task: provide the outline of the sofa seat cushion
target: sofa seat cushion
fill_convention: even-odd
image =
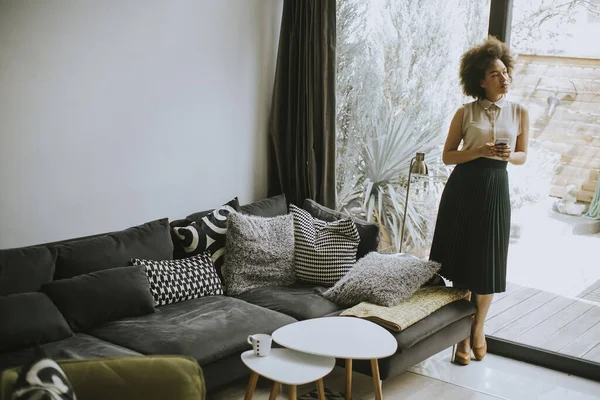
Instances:
[[[402,331],[398,332],[391,332],[395,337],[398,343],[398,352],[402,352],[447,326],[467,316],[472,315],[476,312],[476,307],[467,300],[462,299],[449,304],[439,309],[423,319],[419,321]]]
[[[257,288],[246,291],[236,297],[250,303],[289,315],[299,320],[302,320],[321,317],[335,312],[341,310],[340,306],[326,299],[321,295],[327,288],[306,283],[297,283],[290,286],[276,286]]]
[[[48,357],[56,360],[77,359],[89,359],[109,357],[134,356],[138,356],[142,354],[85,334],[79,333],[62,340],[46,343],[40,346],[44,351]],[[31,360],[34,353],[34,348],[30,347],[22,350],[5,353],[0,353],[0,370],[23,365]]]
[[[296,321],[292,317],[227,296],[210,296],[167,305],[156,309],[154,314],[124,319],[112,322],[91,331],[92,335],[108,341],[144,354],[174,354],[194,357],[202,366],[233,354],[239,353],[250,348],[247,339],[248,335],[258,333],[270,334],[280,327]]]

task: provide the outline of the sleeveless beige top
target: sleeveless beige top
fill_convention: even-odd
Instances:
[[[498,138],[508,138],[510,148],[514,153],[517,136],[521,134],[521,116],[522,108],[520,104],[507,100],[505,96],[494,103],[486,99],[480,99],[464,105],[464,111],[462,125],[462,145],[461,150],[467,150],[479,147],[489,142],[494,142]],[[501,160],[501,157],[485,157],[488,158]]]

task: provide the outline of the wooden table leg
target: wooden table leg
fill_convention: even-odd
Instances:
[[[277,396],[279,392],[280,387],[280,383],[278,382],[274,382],[273,385],[272,390],[270,395],[269,400],[276,400]]]
[[[289,385],[289,400],[297,400],[297,386],[295,385]]]
[[[244,400],[252,400],[253,396],[255,390],[259,375],[255,372],[253,371],[251,374],[249,382]]]
[[[323,379],[319,379],[317,382],[318,398],[318,400],[326,400],[325,395],[325,393]]]
[[[372,375],[374,386],[376,396],[376,400],[383,400],[383,397],[381,384],[378,364],[378,360],[376,359],[372,359],[371,361]]]
[[[345,399],[347,400],[351,400],[352,396],[352,359],[346,359],[346,388]]]

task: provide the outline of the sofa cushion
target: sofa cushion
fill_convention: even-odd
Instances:
[[[397,253],[383,254],[376,252],[371,253],[359,260],[353,268],[330,289],[323,293],[324,297],[340,305],[349,307],[354,306],[364,301],[387,307],[392,307],[409,298],[439,270],[441,264],[431,261],[424,261],[417,258]]]
[[[81,275],[68,279],[59,280],[42,285],[42,291],[48,295],[57,306],[71,327],[75,331],[82,331],[101,324],[125,317],[143,315],[154,312],[154,304],[146,274],[143,266],[132,266],[98,271],[88,274]]]
[[[201,297],[215,295],[223,295],[222,283],[216,271],[209,252],[207,251],[195,256],[183,259],[158,261],[134,259],[132,264],[144,266],[150,285],[150,289],[156,306],[162,306]]]
[[[204,211],[192,214],[186,217],[187,225],[178,227],[176,226],[172,227],[173,235],[173,240],[175,244],[175,253],[177,258],[181,258],[182,253],[188,257],[201,254],[206,251],[209,251],[218,274],[221,278],[221,268],[223,263],[225,248],[225,238],[227,230],[227,217],[229,213],[239,211],[239,203],[237,197],[217,209]]]
[[[53,302],[44,293],[33,292],[16,294],[0,297],[0,319],[2,328],[0,330],[0,352],[4,352],[32,346],[38,343],[45,343],[66,338],[72,335],[71,329]]]
[[[51,281],[54,275],[56,256],[55,252],[48,248],[43,246],[33,246],[13,249],[0,250],[0,296],[18,293],[25,293],[38,291],[42,284]]]
[[[40,346],[50,358],[59,360],[72,359],[88,359],[110,357],[130,356],[141,355],[140,353],[134,351],[99,339],[82,333],[78,333],[62,340],[47,343]],[[30,347],[25,349],[0,354],[0,370],[22,365],[30,359],[34,353],[34,348]]]
[[[449,325],[467,316],[474,314],[476,310],[475,306],[467,300],[458,300],[439,309],[423,319],[400,332],[392,332],[398,343],[398,352],[408,349],[417,343]]]
[[[252,289],[241,294],[236,297],[250,303],[289,315],[300,320],[322,317],[342,309],[338,305],[322,297],[322,295],[326,288],[305,283],[297,283],[290,286],[275,286]]]
[[[410,348],[416,344],[438,332],[450,325],[468,316],[473,315],[476,311],[476,306],[469,301],[465,299],[448,304],[419,321],[404,330],[397,332],[389,331],[396,339],[398,343],[398,347],[397,354]],[[345,310],[339,310],[326,316],[339,316]]]
[[[77,398],[73,386],[64,371],[55,360],[47,356],[43,350],[38,348],[34,357],[24,365],[16,371],[11,371],[2,374],[2,385],[5,389],[7,375],[14,372],[16,376],[14,376],[12,391],[11,400],[22,400],[45,399],[68,400]]]
[[[228,295],[236,295],[253,288],[269,286],[285,286],[293,284],[296,280],[294,265],[294,224],[293,217],[289,214],[270,218],[246,215],[239,213],[230,213],[228,223],[228,231],[226,237],[226,257],[222,272]]]
[[[56,265],[56,271],[54,279],[64,279],[101,270],[127,266],[132,258],[142,258],[156,260],[172,259],[173,255],[173,244],[170,236],[168,218],[153,221],[117,232],[91,238],[72,241],[55,246],[58,253]]]
[[[99,338],[144,354],[174,354],[187,355],[196,359],[201,365],[208,364],[233,354],[239,353],[250,348],[247,339],[248,335],[258,333],[270,334],[278,328],[296,321],[292,317],[227,296],[210,296],[173,304],[158,308],[154,314],[115,321],[94,329],[90,333]]]
[[[354,222],[349,218],[332,222],[327,222],[314,218],[306,211],[290,203],[290,210],[294,218],[294,233],[295,237],[294,252],[294,260],[297,280],[305,282],[326,285],[333,285],[347,273],[355,265],[357,248],[359,241],[359,236]]]
[[[352,218],[357,228],[360,239],[356,256],[358,260],[370,252],[377,251],[379,243],[379,227],[377,224],[368,222],[357,218]],[[333,210],[318,203],[311,199],[305,199],[303,203],[302,208],[310,213],[312,217],[328,222],[330,222],[346,218],[349,218],[349,216],[337,211]]]
[[[284,194],[273,196],[268,198],[259,200],[255,202],[241,206],[240,211],[245,214],[266,217],[274,217],[287,214],[288,212],[287,200]]]
[[[190,222],[184,219],[178,219],[176,220],[171,220],[169,223],[171,229],[170,230],[171,238],[174,245],[174,249],[173,256],[174,259],[180,259],[190,257],[181,246],[176,245],[179,239],[177,236],[176,232],[173,228],[183,227],[188,226]]]

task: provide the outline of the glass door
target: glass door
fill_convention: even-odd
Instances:
[[[600,224],[599,205],[600,129],[600,1],[590,1],[514,0],[510,41],[512,51],[518,55],[510,97],[528,107],[530,118],[530,143],[526,165],[508,167],[511,186],[512,220],[507,279],[509,283],[507,292],[496,295],[487,318],[486,329],[488,335],[513,342],[593,362],[600,363]]]

